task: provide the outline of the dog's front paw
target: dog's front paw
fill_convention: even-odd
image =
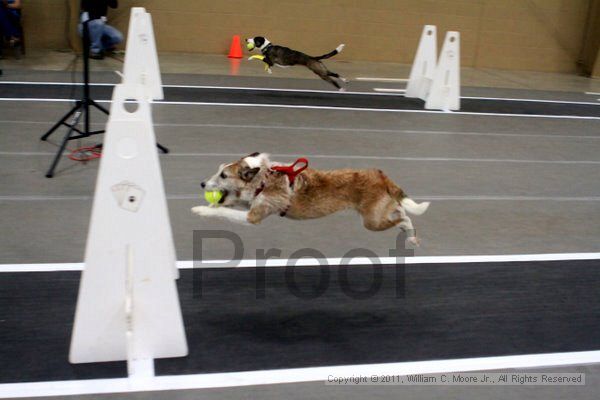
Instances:
[[[193,213],[200,216],[213,216],[216,214],[214,208],[206,206],[196,206],[191,209],[192,213]]]
[[[420,247],[421,243],[421,242],[420,238],[416,237],[417,236],[412,236],[407,239],[407,241],[416,247]]]

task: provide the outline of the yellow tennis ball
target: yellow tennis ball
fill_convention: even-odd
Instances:
[[[256,46],[252,43],[247,43],[247,46],[246,46],[249,51],[252,51],[255,47]]]
[[[205,191],[204,196],[205,200],[209,203],[214,205],[218,205],[219,201],[222,199],[223,195],[221,191],[217,190],[212,190],[214,191]]]

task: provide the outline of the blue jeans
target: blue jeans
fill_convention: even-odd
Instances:
[[[20,37],[20,11],[6,8],[0,3],[0,40],[2,36],[7,38],[16,37]]]
[[[104,21],[100,19],[89,20],[88,24],[90,39],[90,51],[93,53],[100,53],[106,50],[114,48],[118,44],[123,41],[123,34],[115,28],[109,25]],[[79,32],[82,36],[83,29],[83,25],[79,23]]]

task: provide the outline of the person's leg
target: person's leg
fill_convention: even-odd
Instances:
[[[8,18],[14,29],[13,33],[9,39],[10,47],[17,48],[21,46],[22,33],[21,26],[21,15],[19,10],[8,9]]]
[[[120,31],[113,27],[107,24],[105,24],[103,28],[102,44],[104,50],[112,50],[115,46],[123,41],[123,36]]]
[[[15,10],[9,9],[8,12],[8,18],[14,28],[14,37],[19,38],[21,37],[21,14],[19,10]]]
[[[19,36],[19,31],[17,26],[11,21],[11,17],[7,9],[0,5],[0,31],[7,39],[16,38]]]
[[[105,23],[100,19],[95,19],[88,22],[88,26],[90,41],[90,51],[91,55],[101,55],[103,50],[102,39],[104,28]],[[83,37],[83,26],[81,26],[81,33]]]

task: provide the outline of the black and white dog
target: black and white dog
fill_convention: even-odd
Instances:
[[[326,54],[317,57],[313,57],[301,52],[282,46],[274,45],[264,37],[258,35],[257,37],[246,39],[247,47],[250,50],[259,49],[263,57],[263,62],[267,64],[267,69],[270,74],[272,65],[286,67],[296,65],[304,65],[316,74],[322,79],[332,84],[340,90],[343,90],[338,82],[334,78],[338,79],[345,83],[349,81],[336,73],[328,70],[321,60],[330,58],[341,52],[345,45],[341,44],[334,50]]]

